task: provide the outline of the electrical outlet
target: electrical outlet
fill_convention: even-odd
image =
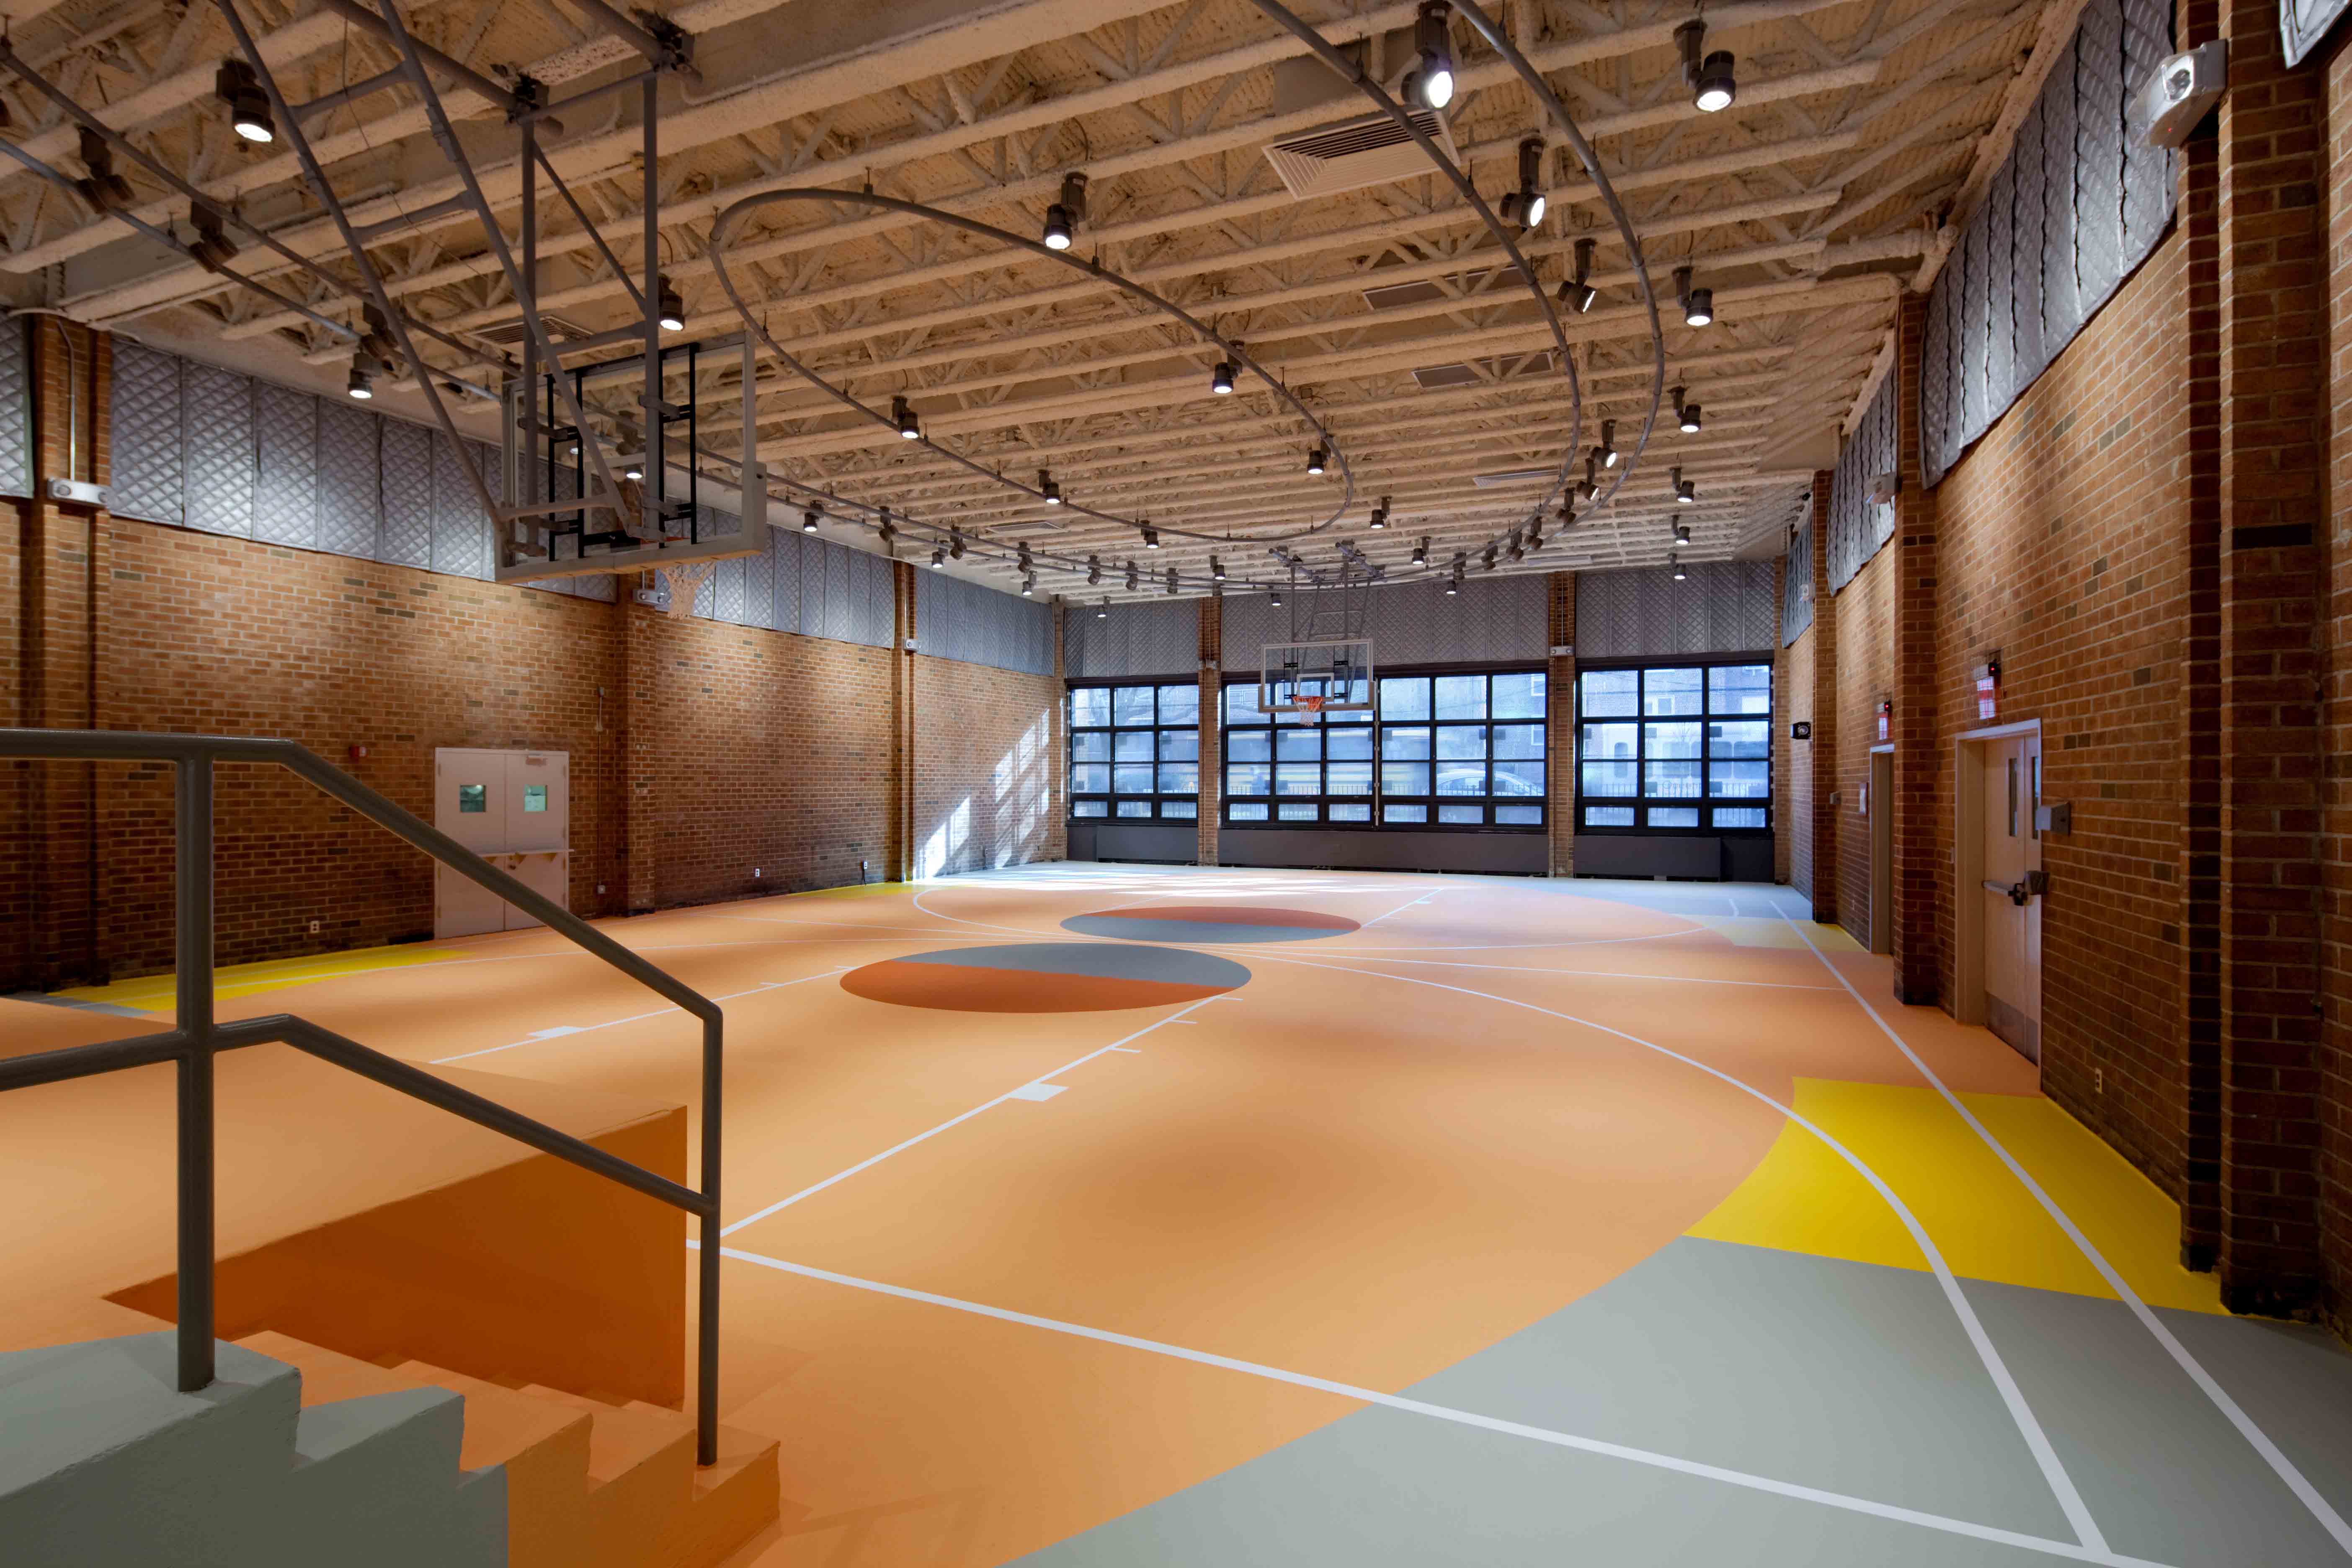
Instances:
[[[761,868],[755,867],[751,874],[756,880],[762,876],[762,871]]]
[[[2104,1095],[2104,1067],[2095,1067],[2094,1072],[2095,1083],[2095,1094]]]
[[[311,934],[319,934],[321,930],[321,921],[318,920],[311,920],[309,923],[309,930]]]
[[[598,883],[595,888],[596,895],[603,896],[606,893],[606,888],[605,884]]]

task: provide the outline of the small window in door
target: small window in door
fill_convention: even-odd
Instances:
[[[487,813],[487,785],[477,784],[459,784],[457,791],[458,808],[461,814]]]
[[[2017,760],[2011,757],[2006,763],[2007,802],[2007,836],[2015,838],[2018,835],[2019,784]]]
[[[524,785],[522,808],[525,813],[544,813],[548,808],[548,786],[541,784]]]

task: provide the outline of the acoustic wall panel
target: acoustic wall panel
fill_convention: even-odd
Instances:
[[[2006,159],[1935,284],[1921,393],[1922,451],[1928,483],[1937,482],[1968,447],[1990,429],[2154,248],[2169,223],[2177,199],[2173,153],[2137,144],[2129,129],[2128,101],[2171,47],[2171,8],[2161,0],[2091,0]]]
[[[381,488],[378,417],[351,406],[349,400],[321,397],[315,400],[316,466],[312,489],[315,507],[314,539],[319,549],[348,556],[373,558],[380,536]]]
[[[1893,508],[1871,502],[1868,495],[1874,476],[1898,469],[1897,377],[1890,373],[1882,382],[1855,428],[1842,447],[1832,479],[1825,550],[1827,575],[1832,591],[1843,588],[1893,535]],[[1946,342],[1955,345],[1965,343],[1956,328],[1947,327]],[[1951,373],[1954,382],[1966,382],[1969,373],[1964,363]]]
[[[430,568],[434,523],[432,434],[421,427],[389,419],[383,422],[381,431],[381,531],[376,557],[390,563]]]
[[[263,382],[256,387],[255,423],[257,447],[252,537],[259,541],[306,548],[315,547],[317,537],[317,400],[312,396]]]
[[[115,341],[110,416],[113,437],[110,465],[110,510],[121,516],[173,524],[183,521],[184,482],[183,468],[181,361],[119,336]]]
[[[712,618],[736,625],[744,625],[747,595],[745,560],[738,558],[717,562],[712,574]]]
[[[1814,542],[1811,522],[1801,525],[1784,557],[1780,616],[1780,640],[1783,647],[1792,644],[1812,624],[1814,612],[1811,571]]]
[[[924,569],[918,573],[915,631],[920,651],[928,655],[1034,674],[1051,674],[1054,667],[1052,611],[1046,604]]]
[[[1166,598],[1099,605],[1073,603],[1065,615],[1063,656],[1066,674],[1072,679],[1181,677],[1199,665],[1199,600]],[[1244,599],[1227,598],[1224,611],[1230,616]]]
[[[29,496],[33,481],[31,409],[30,322],[19,321],[0,328],[0,494]]]
[[[251,378],[191,361],[183,367],[184,519],[186,526],[212,532],[250,537],[253,530],[256,482],[255,391]]]
[[[1540,662],[1548,654],[1549,579],[1545,574],[1476,575],[1465,580],[1458,595],[1444,594],[1445,577],[1433,574],[1415,580],[1370,587],[1364,613],[1365,632],[1373,641],[1375,665],[1383,668],[1440,663]],[[1307,590],[1302,587],[1276,609],[1265,595],[1227,596],[1222,624],[1223,661],[1232,670],[1258,668],[1266,643],[1307,639],[1314,621]]]
[[[1775,600],[1772,562],[1730,562],[1690,563],[1685,581],[1676,582],[1666,567],[1580,573],[1577,578],[1577,656],[1580,660],[1681,655],[1700,656],[1769,650],[1778,643],[1779,606]]]

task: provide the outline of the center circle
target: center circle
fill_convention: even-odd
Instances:
[[[1269,943],[1322,939],[1360,930],[1360,922],[1339,916],[1317,911],[1249,905],[1159,905],[1154,904],[1080,914],[1061,921],[1063,928],[1081,934],[1143,942],[1197,943]]]
[[[1150,1007],[1198,1001],[1237,989],[1252,977],[1248,968],[1227,959],[1177,948],[1122,943],[1043,942],[968,947],[914,953],[862,966],[840,977],[843,989],[861,997],[898,1005],[976,1012],[1050,1013]]]

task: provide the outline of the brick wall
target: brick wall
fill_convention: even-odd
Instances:
[[[2185,1181],[2186,1095],[2181,1024],[2181,859],[2188,766],[2180,731],[2186,677],[2183,628],[2190,589],[2188,345],[2179,327],[2187,289],[2187,241],[2176,232],[1938,487],[1937,725],[1946,737],[1978,727],[1973,668],[1996,653],[2001,667],[1998,722],[2042,722],[2045,798],[2073,803],[2074,832],[2042,844],[2052,889],[2042,908],[2043,1088],[2178,1197]],[[1952,887],[1953,770],[1947,740],[1930,815],[1937,832],[1937,958],[1941,994],[1952,994],[1956,910],[1971,891]]]
[[[2323,1037],[2318,1064],[2325,1086],[2316,1174],[2325,1200],[2323,1257],[2326,1291],[2340,1324],[2347,1314],[2341,1303],[2352,1299],[2352,267],[2343,263],[2352,256],[2352,50],[2339,47],[2326,64],[2327,254],[2336,260],[2329,272],[2330,360],[2328,398],[2332,438],[2329,455],[2330,500],[2327,532],[2330,571],[2323,645],[2328,655],[2322,691],[2326,771],[2321,824]]]
[[[1056,742],[1062,686],[1056,679],[919,655],[911,658],[914,721],[914,816],[912,841],[916,874],[927,876],[1064,858],[1066,838],[1065,748]]]
[[[1814,790],[1811,753],[1814,742],[1788,742],[1789,764],[1777,767],[1775,776],[1779,781],[1778,836],[1787,858],[1787,881],[1809,899],[1815,898]],[[1790,723],[1814,721],[1814,628],[1808,626],[1776,658],[1776,717],[1781,737],[1787,736]]]
[[[1893,603],[1897,552],[1892,545],[1882,549],[1836,596],[1837,636],[1834,834],[1837,862],[1836,912],[1839,924],[1860,943],[1868,945],[1870,931],[1871,847],[1868,818],[1863,814],[1872,747],[1876,743],[1879,700],[1894,694]],[[1886,810],[1887,802],[1868,801],[1871,810]]]
[[[1792,670],[1781,644],[1779,616],[1785,596],[1786,556],[1774,563],[1773,603],[1775,609],[1774,657],[1771,668],[1773,723],[1770,731],[1770,777],[1773,782],[1774,863],[1773,880],[1786,885],[1791,879],[1796,832],[1791,789],[1792,744],[1790,733]]]

